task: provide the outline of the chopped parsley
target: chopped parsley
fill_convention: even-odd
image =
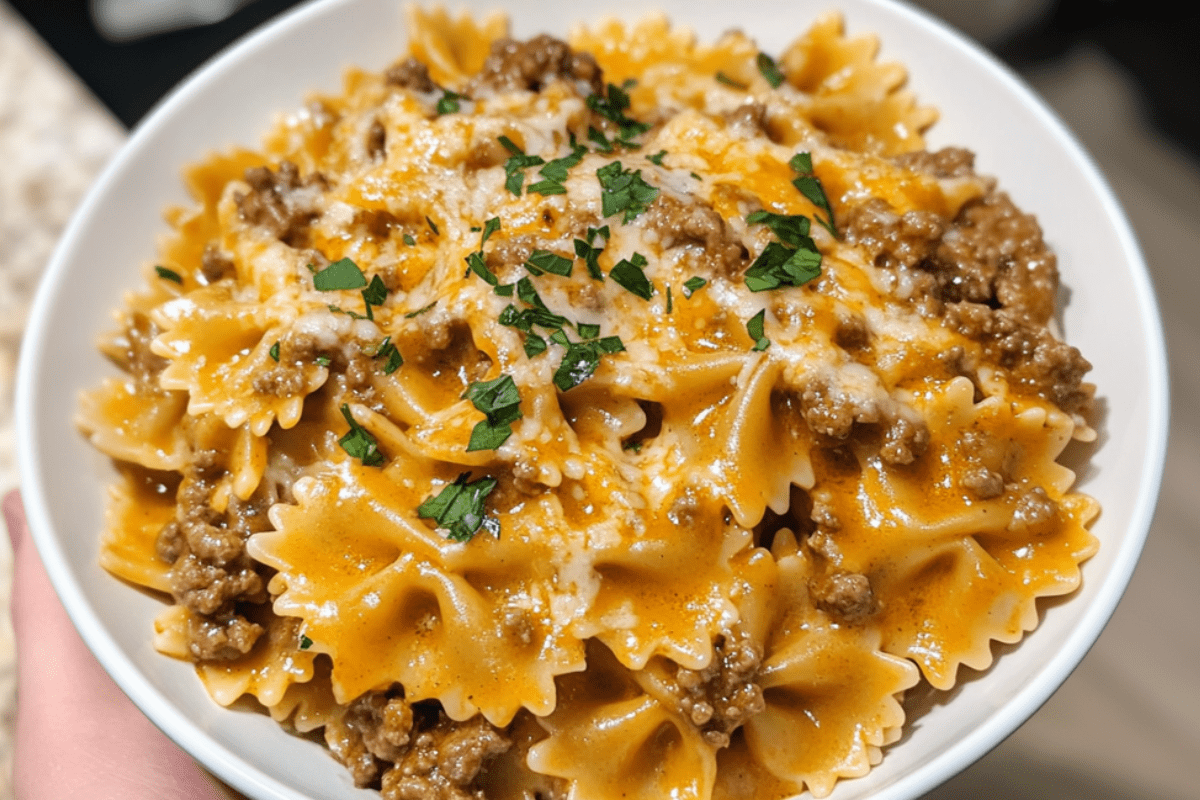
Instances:
[[[789,248],[777,242],[771,242],[745,273],[744,278],[747,287],[754,292],[771,290],[784,286],[800,286],[818,277],[821,273],[821,257],[819,252],[802,248],[798,249]]]
[[[343,258],[319,271],[315,272],[313,278],[314,288],[320,291],[331,291],[360,289],[368,285],[367,279],[359,267],[349,258]]]
[[[607,217],[624,211],[623,223],[629,223],[648,208],[650,203],[658,197],[660,190],[648,184],[642,179],[640,170],[629,170],[623,169],[620,161],[615,161],[598,169],[596,173],[601,186],[602,216]]]
[[[331,363],[331,358],[326,355],[319,355],[313,360],[317,365],[322,366],[328,367]]]
[[[499,217],[492,217],[486,221],[482,230],[480,246],[481,250],[493,233],[501,229],[501,223]]]
[[[268,355],[277,363],[279,362],[280,354],[280,342],[276,341],[271,347],[268,352]]]
[[[788,165],[799,175],[793,182],[797,189],[811,202],[826,213],[827,219],[815,218],[835,239],[839,236],[835,224],[832,210],[820,180],[815,176],[812,165],[811,154],[807,152],[800,152],[791,158]]]
[[[821,256],[809,234],[811,221],[802,215],[781,215],[761,210],[748,215],[746,219],[749,224],[766,224],[781,241],[770,243],[745,273],[744,280],[751,291],[764,291],[786,286],[800,286],[818,277],[821,273]]]
[[[577,323],[576,329],[581,339],[585,340],[594,339],[599,336],[600,328],[599,324],[581,323]]]
[[[683,289],[685,298],[690,298],[698,290],[706,285],[707,285],[707,280],[698,276],[694,276],[686,281],[683,286]]]
[[[470,100],[466,96],[447,89],[437,103],[436,108],[437,114],[439,115],[460,112],[460,100]]]
[[[382,358],[386,359],[383,369],[384,374],[391,374],[404,363],[402,356],[389,336],[385,336],[383,340],[375,348],[368,348],[363,350],[364,354],[376,359]]]
[[[314,643],[312,639],[305,635],[301,635],[299,649],[303,651],[311,648]]]
[[[617,335],[586,341],[569,343],[561,363],[554,375],[553,380],[559,390],[565,392],[577,386],[592,376],[598,367],[603,355],[624,351],[625,347]]]
[[[416,242],[415,238],[410,234],[406,233],[403,237],[404,243],[409,246],[415,246]]]
[[[570,155],[550,161],[538,171],[544,180],[531,184],[527,189],[527,193],[537,193],[542,195],[563,194],[567,192],[562,184],[567,178],[569,169],[579,164],[588,149],[581,145],[575,145]]]
[[[604,248],[592,246],[597,234],[607,242],[611,231],[607,225],[597,229],[588,227],[586,241],[581,239],[574,239],[574,246],[577,257],[584,259],[589,274],[593,279],[603,281],[603,273],[598,263],[598,258]]]
[[[747,322],[746,327],[747,331],[755,343],[752,349],[754,351],[761,351],[770,346],[771,342],[764,334],[765,309],[762,309]]]
[[[474,251],[467,256],[465,260],[470,270],[474,272],[492,287],[499,287],[499,278],[491,270],[487,265],[482,251]]]
[[[367,287],[361,293],[365,303],[367,319],[373,319],[372,306],[382,306],[386,300],[387,294],[387,289],[379,275],[375,275]]]
[[[571,275],[573,262],[569,259],[545,250],[535,249],[525,264],[526,269],[536,276],[547,272],[566,277]]]
[[[405,319],[411,319],[428,312],[438,304],[436,300],[426,306],[411,312],[405,314]]]
[[[671,314],[673,310],[673,306],[672,291],[671,286],[668,284],[666,288],[666,308],[665,310],[667,314]]]
[[[435,520],[438,529],[445,530],[447,538],[457,542],[469,542],[480,529],[485,527],[494,535],[499,536],[499,521],[493,517],[485,517],[484,504],[488,495],[497,487],[497,479],[487,476],[468,483],[470,472],[462,472],[454,482],[445,486],[441,492],[426,499],[417,509],[418,517]]]
[[[718,71],[715,75],[716,81],[722,84],[736,89],[743,90],[749,89],[747,85],[732,78],[722,71]]]
[[[438,227],[429,216],[426,216],[425,219],[429,227],[435,236],[441,235]]]
[[[655,154],[646,156],[648,160],[658,166],[663,166],[663,158],[667,155],[667,151],[664,149]]]
[[[347,403],[343,403],[340,410],[350,427],[349,431],[337,441],[346,453],[354,458],[360,459],[364,466],[381,466],[385,460],[383,454],[379,452],[376,438],[354,420]]]
[[[759,71],[762,75],[773,88],[777,88],[784,83],[785,77],[772,57],[765,53],[760,52],[757,56],[756,63]]]
[[[352,319],[361,320],[369,319],[368,315],[349,310],[343,309],[335,305],[328,305],[327,308],[332,313],[349,315]]]
[[[622,449],[632,451],[636,454],[640,453],[644,445],[644,441],[640,440],[629,440],[622,444]]]
[[[522,417],[519,392],[511,376],[502,375],[495,380],[473,383],[462,397],[470,400],[476,409],[484,413],[486,418],[475,426],[466,451],[495,450],[513,433],[511,424]]]
[[[649,130],[652,126],[648,123],[640,122],[629,117],[625,113],[630,107],[630,99],[628,93],[622,88],[612,84],[608,84],[606,95],[590,94],[586,100],[587,107],[604,118],[616,123],[619,131],[618,138],[620,144],[627,146],[637,146],[629,140]]]
[[[642,269],[649,263],[644,256],[635,252],[630,259],[623,259],[610,270],[609,276],[622,287],[645,300],[649,300],[655,290]]]
[[[159,265],[154,268],[158,277],[162,279],[172,281],[181,285],[183,281],[182,277],[176,272],[168,268]]]
[[[613,145],[606,135],[600,130],[593,126],[589,126],[588,133],[588,139],[597,145],[599,150],[604,153],[612,153],[614,149]]]
[[[512,155],[505,161],[504,168],[506,177],[505,184],[506,189],[514,195],[520,197],[525,177],[524,170],[530,167],[547,163],[539,156],[526,154],[506,136],[500,136],[499,141]]]

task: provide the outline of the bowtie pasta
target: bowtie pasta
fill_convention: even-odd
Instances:
[[[196,206],[169,212],[173,233],[101,348],[123,371],[81,399],[80,428],[118,465],[100,557],[112,574],[170,597],[153,632],[158,650],[191,661],[219,704],[250,696],[295,732],[318,731],[358,783],[391,798],[761,798],[830,793],[837,780],[865,775],[903,731],[905,693],[920,682],[949,691],[961,667],[987,668],[993,641],[1014,643],[1037,624],[1036,598],[1072,592],[1096,543],[1086,528],[1099,509],[1055,460],[1071,438],[1090,439],[1088,362],[1051,331],[1058,271],[1038,227],[959,149],[926,152],[921,134],[936,117],[903,88],[904,69],[875,61],[875,40],[844,35],[839,16],[826,16],[776,58],[738,32],[706,45],[658,17],[579,28],[569,39],[509,40],[505,21],[412,10],[410,53],[382,74],[350,70],[341,97],[318,97],[274,126],[261,149],[216,154],[186,173]]]

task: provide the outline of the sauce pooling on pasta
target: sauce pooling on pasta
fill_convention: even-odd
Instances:
[[[155,624],[159,650],[192,661],[218,703],[249,695],[295,731],[322,730],[333,755],[386,797],[731,798],[829,794],[837,780],[865,775],[903,730],[903,694],[922,679],[939,691],[953,688],[959,667],[987,668],[991,641],[1016,642],[1037,624],[1036,598],[1072,592],[1096,543],[1085,527],[1098,511],[1056,459],[1071,437],[1089,438],[1087,361],[1049,329],[1058,272],[1034,219],[1018,210],[962,149],[925,152],[921,133],[935,117],[902,88],[903,71],[875,61],[873,39],[844,37],[838,17],[826,16],[775,60],[738,32],[706,45],[658,18],[578,29],[567,41],[505,39],[505,22],[413,11],[411,53],[382,74],[351,70],[341,97],[320,97],[274,126],[262,151],[232,150],[188,170],[196,207],[169,213],[174,232],[102,347],[124,372],[83,397],[79,425],[119,466],[100,557],[111,573],[172,597]]]

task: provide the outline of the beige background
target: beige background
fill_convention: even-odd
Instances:
[[[1200,453],[1200,165],[1142,123],[1138,94],[1118,67],[1100,52],[1079,48],[1054,65],[1025,76],[1077,133],[1111,181],[1140,238],[1158,290],[1172,363],[1172,434],[1161,500],[1146,550],[1126,596],[1099,642],[1062,689],[1020,730],[979,763],[931,795],[926,800],[1200,800],[1200,619]],[[0,489],[17,485],[12,448],[12,372],[28,303],[54,242],[89,183],[125,137],[119,125],[6,5],[0,3]],[[10,797],[11,720],[15,693],[8,611],[11,556],[7,538],[0,536],[0,800]]]

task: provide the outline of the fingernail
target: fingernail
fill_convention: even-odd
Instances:
[[[20,541],[25,524],[25,520],[21,498],[18,490],[14,489],[5,495],[2,505],[5,521],[13,551],[15,552]]]

